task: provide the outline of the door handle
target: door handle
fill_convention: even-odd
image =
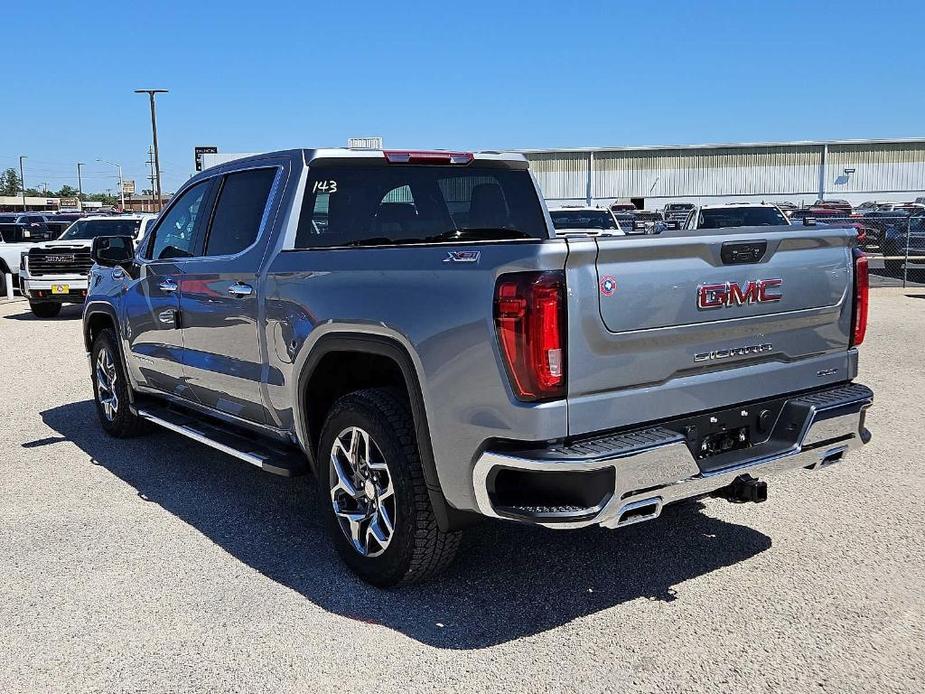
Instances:
[[[178,289],[178,285],[173,281],[169,279],[166,279],[159,283],[158,287],[161,291],[169,293],[173,293]]]
[[[254,290],[252,286],[240,282],[236,282],[228,287],[228,293],[236,297],[247,297],[252,295]]]

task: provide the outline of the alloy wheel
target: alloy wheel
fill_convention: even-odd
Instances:
[[[388,547],[393,535],[396,516],[396,502],[391,473],[379,447],[366,431],[357,427],[348,427],[336,437],[331,450],[329,467],[330,493],[333,509],[341,529],[355,551],[362,556],[373,557],[382,554]]]
[[[99,350],[96,366],[97,398],[108,421],[113,421],[118,411],[119,405],[119,399],[116,392],[117,370],[110,350],[105,347]]]

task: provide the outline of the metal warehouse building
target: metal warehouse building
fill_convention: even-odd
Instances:
[[[710,204],[738,201],[790,202],[809,205],[818,198],[845,199],[856,205],[866,201],[907,201],[925,195],[925,139],[867,140],[637,147],[520,150],[527,158],[548,202],[602,204],[617,201],[634,202],[638,208],[656,209],[671,201]]]

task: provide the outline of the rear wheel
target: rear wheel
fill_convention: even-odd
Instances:
[[[91,353],[91,370],[96,408],[100,422],[104,430],[112,436],[119,438],[135,436],[145,431],[147,423],[130,409],[129,387],[121,361],[114,333],[109,329],[103,329],[95,338]]]
[[[39,318],[51,318],[55,317],[60,313],[62,306],[60,303],[52,302],[30,302],[30,308],[32,313]]]
[[[461,532],[444,533],[438,527],[425,483],[417,447],[412,416],[405,401],[393,391],[382,389],[367,389],[348,394],[336,402],[327,419],[320,438],[318,459],[319,487],[328,531],[338,553],[345,563],[366,582],[383,587],[426,580],[442,571],[452,560],[458,548]]]

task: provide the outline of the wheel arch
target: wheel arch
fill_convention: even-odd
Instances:
[[[107,327],[112,328],[115,334],[118,342],[118,325],[116,313],[113,307],[107,303],[101,302],[91,302],[85,309],[83,317],[83,333],[85,349],[88,353],[92,350],[94,340],[99,331]]]
[[[102,329],[111,328],[114,334],[116,345],[128,386],[129,401],[134,407],[135,399],[135,387],[126,357],[125,350],[120,333],[118,319],[115,307],[107,302],[99,301],[92,301],[85,306],[83,316],[83,338],[88,359],[96,337]]]
[[[318,367],[329,363],[332,356],[349,355],[353,358],[361,358],[365,355],[374,360],[386,360],[396,370],[408,399],[413,420],[417,444],[429,496],[440,528],[445,532],[466,525],[466,514],[449,506],[440,486],[432,446],[423,392],[418,371],[408,349],[397,339],[387,335],[350,331],[338,331],[323,335],[313,344],[298,374],[294,419],[298,439],[307,456],[313,472],[318,473],[315,447],[320,431],[317,422],[322,422],[327,412],[313,411],[311,385],[317,382],[316,377],[322,374]],[[322,398],[318,403],[319,408],[329,407],[331,403]]]

